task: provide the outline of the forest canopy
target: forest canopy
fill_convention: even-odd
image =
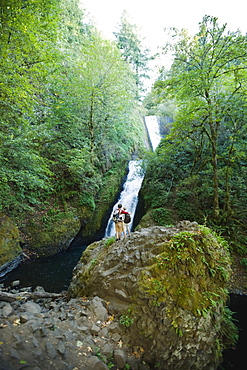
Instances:
[[[123,58],[115,43],[104,39],[93,25],[88,22],[77,0],[2,0],[0,6],[0,56],[1,60],[0,87],[0,211],[16,215],[29,210],[33,210],[47,199],[54,197],[61,198],[82,197],[85,189],[95,197],[104,176],[116,163],[128,159],[133,151],[142,147],[141,136],[142,127],[136,101],[136,82],[134,74]]]
[[[226,25],[220,26],[216,17],[205,16],[199,26],[199,32],[193,36],[189,36],[185,30],[175,33],[173,46],[174,60],[170,70],[162,69],[151,94],[147,100],[147,107],[166,115],[173,106],[173,121],[169,133],[162,141],[155,155],[150,162],[145,185],[156,189],[155,194],[149,195],[147,201],[154,209],[158,204],[162,204],[177,214],[177,217],[206,222],[232,236],[245,234],[246,226],[246,201],[247,197],[246,174],[247,157],[245,148],[246,144],[247,124],[246,118],[247,98],[247,38],[238,31],[234,32],[227,31]]]

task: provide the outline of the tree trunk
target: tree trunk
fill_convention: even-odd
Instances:
[[[213,177],[213,187],[214,191],[213,200],[213,207],[214,217],[217,221],[218,220],[219,216],[219,203],[218,174],[217,152],[217,131],[213,124],[210,124],[211,134],[212,157]]]
[[[63,294],[45,292],[39,293],[41,292],[21,292],[13,294],[12,293],[2,292],[1,290],[0,295],[0,301],[4,301],[11,302],[18,300],[25,300],[30,299],[34,300],[44,298],[54,298],[52,299],[61,298]]]
[[[92,166],[94,163],[94,157],[95,141],[94,124],[93,120],[94,108],[94,94],[92,90],[91,99],[90,113],[89,122],[89,126],[90,144],[91,162]]]

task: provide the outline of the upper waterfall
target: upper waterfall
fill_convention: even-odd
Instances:
[[[145,116],[145,122],[149,137],[152,147],[153,151],[155,151],[155,150],[159,144],[161,139],[160,129],[159,127],[159,123],[157,119],[157,116],[153,115],[149,116]]]

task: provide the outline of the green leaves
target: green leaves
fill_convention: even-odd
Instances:
[[[124,11],[121,18],[121,22],[119,26],[119,31],[114,33],[116,37],[117,41],[117,45],[120,50],[125,61],[129,64],[132,69],[134,73],[137,88],[143,92],[146,89],[143,89],[144,84],[143,81],[144,78],[150,78],[146,73],[148,70],[147,64],[149,59],[149,50],[144,48],[138,32],[137,26],[130,24],[128,20],[128,16],[126,11]],[[137,94],[139,93],[137,90]]]
[[[179,34],[177,42],[174,47],[175,58],[170,72],[164,81],[160,80],[156,85],[157,95],[175,97],[178,109],[172,129],[167,139],[174,144],[183,147],[185,151],[189,150],[194,158],[192,159],[190,177],[202,171],[213,179],[209,186],[213,189],[211,204],[213,208],[212,217],[219,221],[220,208],[224,208],[228,214],[233,214],[230,202],[230,191],[233,163],[235,162],[238,138],[245,133],[247,128],[243,112],[240,108],[244,103],[247,91],[246,87],[247,67],[247,39],[238,32],[226,32],[226,25],[219,26],[216,18],[205,16],[200,24],[199,32],[191,38],[184,30]],[[228,150],[222,150],[223,146],[227,146]],[[225,182],[221,181],[223,176]]]
[[[75,199],[81,204],[87,204],[92,210],[95,206],[95,198],[102,184],[102,178],[115,162],[129,158],[131,152],[142,145],[141,134],[142,124],[135,106],[136,88],[133,73],[123,60],[119,51],[115,44],[102,38],[94,27],[86,20],[77,0],[36,0],[23,2],[22,0],[2,0],[0,7],[0,40],[1,44],[0,93],[0,209],[18,212],[24,209],[34,208],[46,199],[56,198],[60,201]]]

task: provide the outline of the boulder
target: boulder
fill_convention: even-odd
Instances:
[[[118,317],[127,342],[132,346],[133,352],[152,368],[159,363],[160,368],[169,370],[178,369],[216,369],[221,360],[221,351],[223,347],[224,315],[224,309],[227,298],[226,287],[231,273],[230,258],[226,243],[207,228],[199,225],[195,222],[183,221],[175,226],[167,227],[154,226],[136,231],[126,240],[115,242],[111,245],[104,240],[91,244],[83,254],[74,272],[74,276],[68,291],[70,297],[97,296],[109,302],[109,312]]]

